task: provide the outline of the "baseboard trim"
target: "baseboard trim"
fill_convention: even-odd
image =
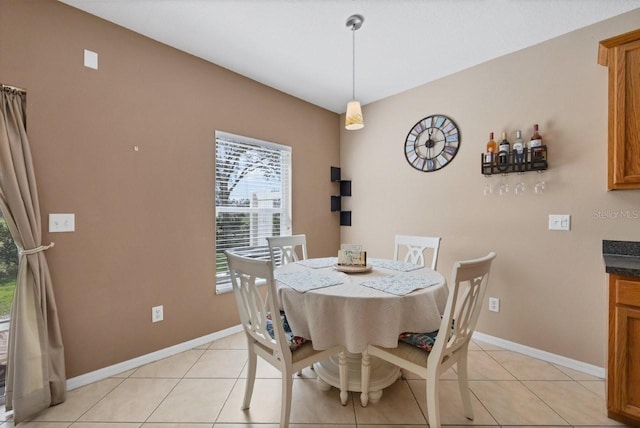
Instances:
[[[606,378],[606,373],[605,368],[600,367],[562,356],[503,339],[475,331],[473,334],[473,338],[508,350],[516,352],[542,360],[578,371],[587,374],[604,379]]]
[[[220,331],[175,345],[119,363],[91,372],[75,377],[71,378],[67,380],[67,390],[72,390],[119,374],[126,371],[134,369],[161,359],[169,357],[199,346],[204,345],[242,331],[243,331],[241,324]]]
[[[73,378],[67,379],[67,390],[72,390],[119,374],[153,362],[226,337],[243,331],[241,324],[220,331],[147,354],[91,372]],[[594,376],[605,379],[606,375],[604,368],[589,364],[562,356],[503,339],[476,331],[472,334],[474,339],[500,347],[504,349],[516,352]]]

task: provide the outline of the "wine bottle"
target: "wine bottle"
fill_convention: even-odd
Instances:
[[[485,162],[493,164],[494,162],[494,156],[497,152],[497,145],[495,141],[494,140],[494,133],[490,132],[489,140],[486,146],[486,149]]]
[[[499,149],[498,154],[499,164],[505,166],[508,164],[508,160],[510,149],[510,144],[506,136],[506,132],[502,132],[502,139],[499,145]]]
[[[516,132],[516,136],[513,145],[513,150],[515,155],[515,159],[516,163],[520,164],[523,163],[524,159],[524,146],[523,141],[521,136],[521,132],[522,131],[518,130]]]
[[[538,124],[534,124],[533,128],[534,132],[529,143],[529,147],[531,151],[531,155],[532,159],[539,159],[542,155],[541,147],[543,143],[542,142],[542,138],[539,133],[539,129]]]

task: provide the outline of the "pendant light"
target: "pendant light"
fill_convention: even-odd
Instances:
[[[345,24],[352,32],[353,62],[353,82],[352,100],[347,105],[345,121],[345,128],[348,130],[355,130],[362,129],[364,125],[363,117],[360,102],[355,99],[355,31],[361,28],[364,20],[363,16],[355,14],[349,17]]]

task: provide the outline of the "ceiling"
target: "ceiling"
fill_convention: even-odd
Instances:
[[[356,32],[356,98],[364,105],[571,31],[640,7],[640,0],[176,0],[59,0],[65,3],[297,97],[337,113],[343,113],[352,94],[352,32],[345,26],[348,16],[357,13],[364,16],[363,27]]]

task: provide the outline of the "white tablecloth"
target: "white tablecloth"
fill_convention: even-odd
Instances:
[[[430,332],[438,329],[448,296],[448,288],[443,276],[427,268],[423,268],[408,272],[404,272],[374,266],[372,271],[367,273],[349,274],[338,272],[332,267],[317,269],[309,268],[297,263],[290,263],[276,269],[276,277],[281,274],[301,270],[311,270],[317,273],[340,277],[342,284],[323,287],[304,292],[299,292],[282,282],[278,282],[278,297],[294,334],[312,340],[314,348],[319,350],[326,349],[336,345],[344,345],[350,353],[360,353],[370,344],[386,347],[396,347],[399,334],[403,332]],[[402,296],[395,295],[361,285],[362,282],[390,275],[424,276],[438,279],[438,283]]]

